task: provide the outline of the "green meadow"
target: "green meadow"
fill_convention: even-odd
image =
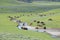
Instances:
[[[16,19],[23,21],[21,22],[27,22],[28,24],[29,26],[31,22],[33,24],[30,26],[36,27],[37,26],[37,22],[32,22],[35,20],[42,22],[46,23],[45,24],[44,26],[46,26],[48,28],[60,28],[60,2],[52,2],[46,1],[48,2],[44,1],[40,2],[36,1],[38,2],[35,1],[31,3],[21,2],[20,0],[20,2],[16,0],[0,0],[0,40],[59,40],[60,38],[59,39],[57,38],[53,38],[50,34],[43,32],[45,33],[36,32],[24,30],[21,29],[20,31],[16,26],[17,26],[17,23],[14,22],[9,20],[8,16],[13,16],[11,17],[18,16],[20,17]],[[52,19],[52,21],[49,21],[49,19]],[[32,15],[31,16],[31,14],[32,14]],[[41,15],[42,15],[42,16],[41,17]]]

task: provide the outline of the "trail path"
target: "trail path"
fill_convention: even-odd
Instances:
[[[46,30],[42,28],[40,29],[35,29],[35,27],[27,26],[24,27],[28,28],[28,30],[39,32],[45,32],[51,35],[55,36],[59,36],[60,38],[60,28],[47,28]]]
[[[46,32],[50,34],[55,36],[59,36],[60,38],[60,28],[49,28],[51,29],[46,29]]]

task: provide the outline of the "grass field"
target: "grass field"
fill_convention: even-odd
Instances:
[[[31,25],[35,27],[36,25],[37,27],[37,23],[32,21],[34,20],[36,20],[41,22],[42,21],[47,25],[43,25],[46,26],[48,28],[60,28],[60,2],[37,2],[29,3],[19,2],[16,0],[0,0],[0,39],[3,40],[60,40],[57,38],[52,38],[51,35],[50,35],[46,33],[34,32],[32,31],[20,30],[16,27],[17,25],[18,24],[14,22],[9,20],[8,16],[13,16],[11,17],[18,16],[21,18],[17,18],[20,20],[24,22],[27,22],[28,24],[28,25],[32,22],[33,24]],[[50,21],[47,19],[52,19],[52,21]],[[44,15],[42,16],[39,15]],[[31,16],[31,14],[32,14],[32,15]],[[23,15],[24,15],[24,16],[23,17]],[[28,15],[29,15],[29,16],[28,17]]]

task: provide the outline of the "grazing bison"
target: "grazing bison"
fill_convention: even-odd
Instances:
[[[45,22],[40,22],[43,23]]]
[[[12,18],[14,17],[8,16],[8,18]]]
[[[45,23],[43,22],[40,23],[43,25],[45,25]]]
[[[46,29],[46,27],[43,28]]]
[[[16,18],[16,16],[13,17]]]
[[[36,20],[33,21],[36,22]]]
[[[46,16],[45,14],[44,16]]]
[[[14,16],[14,18],[19,18],[19,16]]]
[[[24,17],[24,14],[23,15]]]
[[[15,17],[18,18],[19,18],[19,16]]]
[[[32,14],[31,13],[31,15],[32,15]]]
[[[35,29],[39,29],[39,27],[35,27]]]
[[[47,20],[49,21],[54,21],[51,19],[51,18]]]
[[[8,16],[10,20],[10,21],[14,19],[13,17],[9,16]]]
[[[44,25],[45,25],[45,23],[41,24]]]
[[[37,23],[40,23],[40,21],[37,21]]]
[[[37,26],[41,27],[43,26],[39,24]]]
[[[42,17],[44,15],[38,15]]]

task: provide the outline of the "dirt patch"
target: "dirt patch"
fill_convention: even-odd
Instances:
[[[51,29],[46,29],[46,32],[50,34],[55,36],[60,37],[60,28],[49,28]]]

